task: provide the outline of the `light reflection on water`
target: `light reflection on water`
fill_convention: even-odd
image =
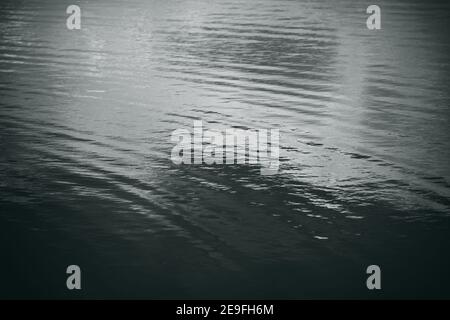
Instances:
[[[224,295],[254,297],[364,296],[363,278],[366,263],[385,263],[397,277],[414,257],[449,264],[439,247],[448,248],[449,180],[448,41],[446,37],[448,4],[382,3],[382,30],[374,32],[365,28],[365,2],[335,1],[151,1],[133,1],[126,5],[117,1],[82,2],[82,31],[68,31],[65,27],[65,4],[48,1],[20,4],[5,2],[0,5],[1,123],[0,188],[2,211],[2,229],[23,235],[16,248],[30,248],[29,234],[36,234],[37,268],[45,269],[41,261],[56,254],[54,265],[77,259],[96,272],[96,286],[86,296],[204,297]],[[207,127],[279,128],[281,133],[281,170],[277,176],[261,176],[256,166],[175,166],[170,161],[170,134],[176,128],[191,128],[195,119],[203,120]],[[415,291],[394,287],[386,295],[425,294],[420,288],[430,289],[432,295],[450,294],[437,290],[432,281],[425,280]],[[115,293],[105,283],[110,276],[127,279]],[[4,245],[11,262],[10,273],[17,262],[17,250]],[[343,271],[340,280],[332,279],[327,266]],[[63,295],[59,291],[44,293],[31,286],[30,295]],[[438,263],[432,262],[417,271],[429,275]],[[243,285],[238,295],[232,283]],[[78,243],[89,249],[72,248]]]

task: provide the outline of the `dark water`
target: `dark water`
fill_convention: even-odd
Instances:
[[[82,30],[69,31],[66,27],[66,1],[5,1],[0,4],[0,297],[57,298],[85,297],[104,298],[435,298],[450,297],[450,173],[449,6],[446,2],[378,1],[382,14],[382,30],[372,32],[366,28],[366,1],[237,1],[183,0],[175,1],[73,1],[82,9]],[[194,119],[203,120],[206,127],[280,128],[281,164],[278,175],[262,176],[257,166],[175,166],[170,159],[172,130],[192,127]],[[76,293],[65,288],[67,265],[76,264],[82,268],[82,290]],[[377,263],[382,269],[382,291],[366,290],[366,266]]]

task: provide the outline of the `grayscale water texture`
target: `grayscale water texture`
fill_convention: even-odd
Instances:
[[[449,2],[407,1],[336,1],[252,0],[0,1],[0,298],[417,298],[450,298],[450,128]],[[262,176],[258,165],[174,165],[170,159],[172,130],[181,128],[192,129],[193,120],[202,120],[205,128],[280,128],[280,172],[273,176]],[[66,290],[66,268],[73,263],[82,269],[82,291]],[[382,272],[382,291],[366,289],[366,266],[378,264]],[[382,30],[366,29],[366,7],[372,3],[381,6]],[[66,7],[72,3],[81,6],[81,30],[66,29]]]

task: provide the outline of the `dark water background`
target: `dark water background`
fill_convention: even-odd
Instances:
[[[367,1],[184,0],[174,1],[1,1],[0,10],[0,297],[57,298],[368,298],[450,297],[450,185],[450,120],[449,2],[377,1],[382,10],[382,30],[372,32],[365,27]],[[202,120],[207,128],[280,128],[281,167],[278,175],[261,176],[258,166],[175,166],[170,160],[170,134],[176,128],[191,128],[195,119]],[[369,292],[365,286],[367,265],[378,264],[382,271],[382,292]],[[81,266],[83,291],[67,291],[65,268],[72,263]],[[69,4],[78,4],[82,11],[82,30],[67,31],[65,10]]]

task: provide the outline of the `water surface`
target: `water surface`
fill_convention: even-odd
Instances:
[[[366,29],[366,1],[185,0],[171,1],[101,1],[77,1],[82,11],[82,30],[66,29],[66,3],[57,1],[1,1],[0,12],[0,201],[1,297],[66,298],[363,298],[450,297],[449,220],[450,209],[449,48],[448,2],[377,1],[382,11],[382,30],[373,31]],[[176,166],[170,160],[172,130],[193,127],[193,120],[202,120],[206,128],[280,128],[280,172],[274,176],[261,176],[259,166]],[[82,267],[83,291],[73,292],[65,289],[65,269],[71,263]],[[382,271],[382,292],[369,292],[365,286],[367,265],[378,264]]]

